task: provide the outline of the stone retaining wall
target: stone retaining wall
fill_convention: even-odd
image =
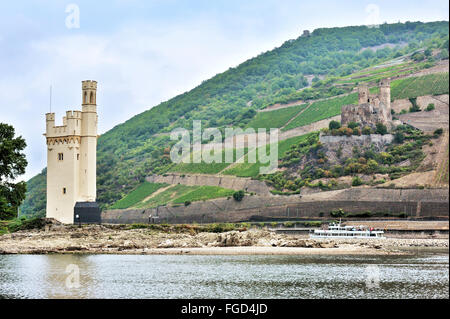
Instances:
[[[374,212],[406,213],[408,217],[418,218],[423,217],[448,217],[449,213],[448,190],[399,190],[377,189],[351,189],[343,191],[327,192],[305,196],[247,196],[240,202],[230,199],[222,199],[200,202],[195,202],[186,207],[182,206],[173,207],[167,206],[150,209],[115,210],[103,211],[102,216],[102,223],[149,223],[149,216],[156,217],[154,223],[189,223],[236,222],[252,220],[304,218],[330,218],[330,212],[341,208],[346,212],[358,213],[367,211]],[[327,195],[328,199],[320,198]]]

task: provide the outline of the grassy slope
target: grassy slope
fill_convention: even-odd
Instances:
[[[269,164],[262,164],[258,162],[258,157],[256,153],[257,163],[248,163],[248,159],[246,155],[244,163],[237,164],[232,167],[224,172],[224,174],[229,175],[234,175],[240,177],[255,177],[259,174],[259,170],[261,166],[266,166]],[[284,156],[291,146],[300,142],[307,138],[311,134],[308,134],[296,137],[295,137],[278,142],[278,159]],[[250,152],[258,152],[254,150]]]
[[[314,122],[334,116],[340,114],[342,106],[348,104],[352,104],[357,102],[357,94],[355,93],[350,94],[350,95],[317,102],[313,103],[310,107],[294,120],[286,126],[283,130],[287,130],[298,127],[310,124]]]
[[[259,128],[279,128],[284,125],[292,118],[307,107],[307,104],[299,105],[277,110],[270,111],[264,112],[259,112],[250,122],[247,126],[247,128],[251,128],[255,129],[255,131]]]
[[[170,169],[170,172],[184,173],[189,174],[216,174],[220,172],[230,165],[230,163],[227,163],[225,159],[225,152],[221,150],[221,159],[222,159],[220,163],[212,162],[214,163],[205,163],[202,159],[202,163],[192,163],[193,159],[191,153],[191,163],[180,163]],[[233,149],[233,163],[236,159],[236,149]],[[244,155],[247,151],[247,149],[244,149]]]
[[[170,203],[174,204],[178,204],[183,203],[186,201],[194,202],[195,201],[213,199],[215,198],[231,196],[233,192],[232,190],[226,189],[220,187],[212,186],[190,186],[178,184],[171,187],[150,198],[146,201],[142,201],[133,205],[132,207],[141,208],[152,208],[163,205],[166,205]]]
[[[140,202],[147,197],[159,189],[168,185],[163,183],[153,183],[145,182],[140,185],[137,188],[122,199],[116,202],[111,208],[114,209],[123,209],[131,207],[136,204]]]
[[[391,99],[395,100],[396,99],[412,98],[425,95],[432,95],[449,94],[449,73],[438,73],[436,74],[432,74],[419,77],[412,77],[399,80],[392,81],[391,86]]]
[[[184,195],[180,196],[172,201],[174,203],[184,203],[187,201],[193,202],[196,201],[212,199],[222,197],[226,197],[231,196],[235,192],[232,190],[219,187],[215,186],[201,186]]]

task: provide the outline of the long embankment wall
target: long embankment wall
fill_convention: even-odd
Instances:
[[[400,190],[396,189],[353,188],[344,190],[325,192],[302,196],[297,195],[289,196],[247,196],[240,202],[231,199],[219,199],[193,203],[188,206],[165,206],[149,209],[106,210],[102,214],[102,223],[146,223],[150,221],[156,223],[187,223],[236,222],[254,220],[318,218],[330,218],[330,212],[339,209],[352,213],[373,212],[406,213],[409,218],[440,217],[449,218],[449,200],[448,189],[419,190],[415,189]]]

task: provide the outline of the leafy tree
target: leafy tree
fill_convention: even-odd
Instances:
[[[363,184],[362,180],[357,176],[354,176],[352,180],[352,186],[359,186]]]
[[[440,54],[440,58],[443,59],[447,59],[449,58],[449,54],[448,49],[444,49],[442,50],[441,50]]]
[[[10,219],[16,216],[18,207],[25,198],[26,186],[26,182],[13,182],[17,177],[25,173],[25,170],[27,163],[25,156],[22,152],[26,146],[26,142],[21,136],[15,137],[15,131],[13,127],[7,124],[0,123],[0,219]]]
[[[396,132],[394,136],[394,142],[398,144],[404,143],[403,142],[405,138],[403,133],[401,132]]]
[[[409,98],[410,101],[412,105],[409,110],[411,112],[420,112],[421,110],[419,106],[417,104],[417,98]]]
[[[240,190],[233,193],[233,198],[237,201],[242,201],[243,197],[244,199],[245,193],[243,190]]]
[[[428,105],[426,109],[426,111],[431,111],[435,109],[435,105],[432,103],[428,104]]]
[[[329,125],[329,129],[331,130],[335,129],[339,129],[341,126],[340,122],[336,121],[332,120],[334,121],[330,121]]]
[[[416,52],[418,53],[413,54],[411,58],[415,61],[418,62],[423,61],[425,59],[425,55],[422,53]]]
[[[380,123],[377,123],[376,126],[376,133],[379,134],[383,135],[387,134],[387,128],[384,124]]]
[[[433,134],[436,136],[438,136],[442,135],[443,131],[443,129],[441,128],[439,128],[435,130]]]
[[[370,135],[372,133],[372,129],[368,126],[364,126],[362,130],[362,134],[365,135]]]

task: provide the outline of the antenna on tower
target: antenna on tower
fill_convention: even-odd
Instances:
[[[49,102],[50,112],[51,114],[52,99],[52,87],[50,84],[50,89]]]

